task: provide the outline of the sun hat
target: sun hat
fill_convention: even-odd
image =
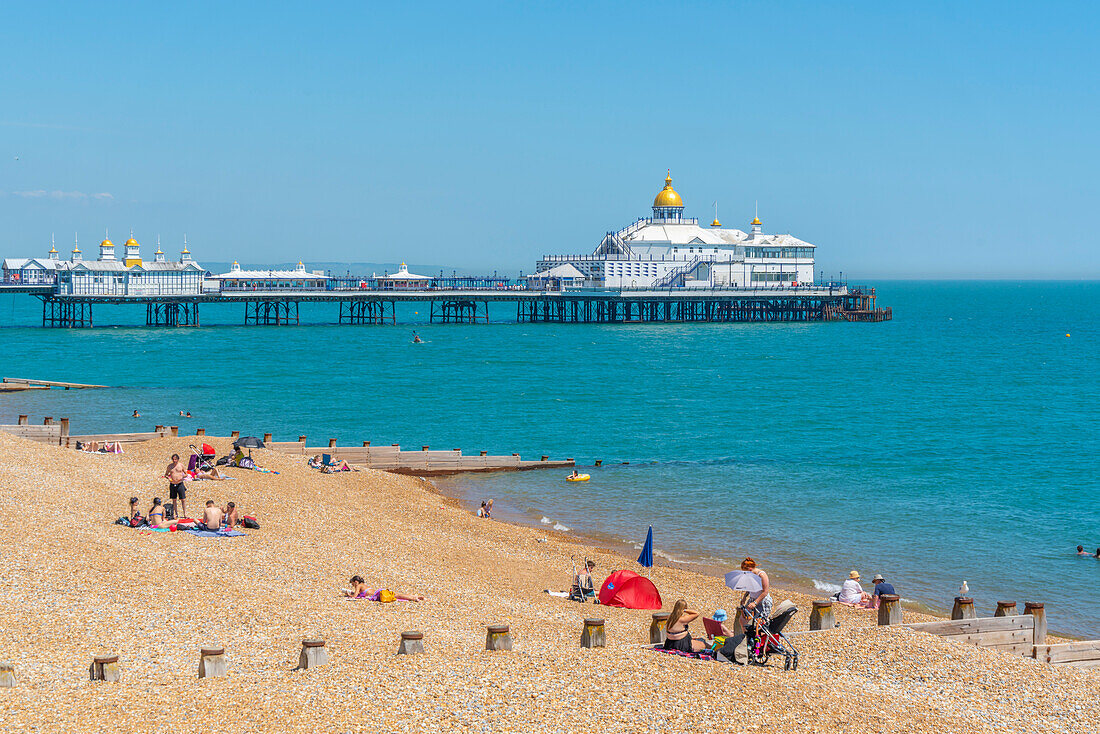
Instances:
[[[714,613],[712,618],[716,621],[721,622],[725,621],[728,617],[727,612],[723,609],[717,609]]]
[[[884,577],[879,573],[880,574],[875,574],[875,575],[872,580],[875,582],[884,581],[885,581]]]
[[[860,575],[858,571],[854,570],[851,570],[849,576],[850,579],[859,579]]]

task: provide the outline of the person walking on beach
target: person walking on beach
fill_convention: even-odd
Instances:
[[[178,454],[173,454],[170,462],[164,473],[164,478],[169,481],[169,498],[172,503],[176,518],[187,517],[185,500],[186,492],[184,481],[186,476],[186,468],[182,463]],[[180,503],[180,508],[176,507],[177,498]],[[182,510],[182,514],[176,510]]]

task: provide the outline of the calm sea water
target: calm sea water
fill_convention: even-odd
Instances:
[[[17,413],[71,417],[74,430],[148,430],[154,423],[177,424],[180,408],[196,416],[188,425],[224,435],[230,430],[381,443],[575,457],[582,464],[605,460],[587,484],[566,483],[561,471],[491,475],[440,482],[442,488],[470,501],[493,496],[501,516],[634,543],[653,525],[659,553],[722,564],[749,554],[783,577],[837,584],[853,569],[886,574],[904,597],[945,609],[965,578],[980,609],[991,612],[998,599],[1045,601],[1052,629],[1100,638],[1100,560],[1074,557],[1074,546],[1100,547],[1097,419],[1100,414],[1100,283],[896,282],[879,284],[880,302],[894,307],[895,321],[881,324],[584,326],[572,325],[240,327],[243,306],[203,307],[202,329],[107,328],[74,332],[22,327],[40,320],[39,302],[27,296],[0,295],[0,373],[117,385],[107,391],[54,391],[0,396],[0,422],[13,422]],[[98,308],[97,323],[140,323],[144,311]],[[302,308],[302,321],[334,321],[335,306]],[[501,306],[492,317],[514,320],[514,311]],[[413,327],[427,343],[410,344]],[[425,321],[410,308],[402,317]]]

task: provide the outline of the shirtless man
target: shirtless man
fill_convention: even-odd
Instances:
[[[164,478],[169,481],[169,498],[172,502],[176,519],[187,517],[185,496],[187,491],[184,482],[186,475],[186,468],[181,461],[179,454],[173,454],[170,462],[164,473]],[[177,498],[180,503],[182,514],[176,506]]]
[[[211,500],[207,500],[203,518],[203,523],[208,530],[216,531],[220,529],[223,515],[223,511]]]
[[[238,513],[234,502],[230,501],[227,505],[224,514],[225,521],[227,525],[227,530],[233,531],[238,524],[240,523]]]

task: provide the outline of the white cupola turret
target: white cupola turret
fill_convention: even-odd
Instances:
[[[188,248],[187,238],[184,234],[184,243],[180,258],[180,263],[188,263],[192,260],[190,252]]]
[[[100,244],[99,261],[116,261],[114,245],[109,238],[109,234],[108,233],[104,240]]]
[[[51,247],[48,254],[48,258],[51,260],[59,260],[59,254],[56,248],[55,240],[53,234],[51,234]]]
[[[154,255],[154,262],[165,262],[166,260],[165,255],[162,250],[159,235],[157,237],[157,249]]]
[[[295,269],[296,272],[305,273],[305,269],[304,262],[300,260]]]
[[[125,251],[125,255],[124,264],[128,267],[142,264],[140,253],[140,245],[133,236],[133,231],[131,227],[129,239],[124,243]]]
[[[230,272],[238,272],[242,269],[239,263],[240,262],[234,261],[231,266],[230,270],[232,271]]]
[[[74,232],[74,247],[71,254],[71,262],[78,262],[82,261],[82,254],[79,248],[78,243],[78,235]]]

